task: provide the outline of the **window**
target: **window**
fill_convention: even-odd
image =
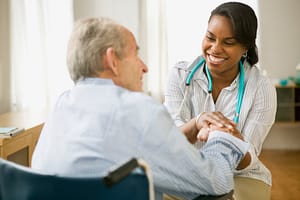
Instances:
[[[10,0],[11,38],[11,71],[12,95],[11,110],[45,110],[50,108],[54,103],[56,98],[62,91],[71,86],[71,82],[67,72],[66,61],[66,46],[73,22],[73,9],[72,0],[53,0],[49,1],[45,0],[26,0],[22,1],[16,0]]]
[[[201,48],[202,39],[206,31],[209,16],[211,11],[220,4],[224,2],[229,2],[222,0],[206,0],[202,1],[196,0],[167,0],[166,3],[167,22],[168,54],[168,59],[169,67],[173,66],[177,62],[181,60],[185,60],[190,61],[192,60],[202,53]],[[250,0],[243,0],[239,2],[244,2],[253,8],[257,15],[257,8],[256,1]]]

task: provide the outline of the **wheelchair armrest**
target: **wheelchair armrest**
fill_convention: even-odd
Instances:
[[[223,195],[214,196],[212,195],[201,195],[194,199],[195,200],[233,200],[233,190],[228,193]]]
[[[106,185],[107,186],[111,186],[116,183],[123,179],[123,178],[127,176],[137,167],[139,167],[139,166],[138,162],[136,158],[133,158],[121,166],[111,172],[106,176],[104,177],[104,181]]]

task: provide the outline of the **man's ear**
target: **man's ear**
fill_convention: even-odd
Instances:
[[[106,56],[106,58],[108,66],[117,77],[119,74],[117,66],[118,59],[113,48],[111,47],[107,49],[105,54]]]

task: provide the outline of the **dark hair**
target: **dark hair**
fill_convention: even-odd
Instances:
[[[238,2],[228,2],[220,5],[214,9],[211,13],[209,20],[215,15],[223,16],[229,18],[233,27],[234,36],[238,42],[245,46],[248,50],[246,59],[252,66],[258,62],[258,54],[257,47],[255,42],[257,33],[257,18],[255,13],[253,9],[249,6],[245,4]]]

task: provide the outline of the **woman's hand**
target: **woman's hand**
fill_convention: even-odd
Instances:
[[[218,112],[203,112],[185,124],[180,127],[181,131],[185,134],[190,143],[194,144],[197,140],[206,141],[208,136],[208,131],[210,130],[210,126],[214,127],[218,127],[221,131],[221,129],[226,132],[229,130],[233,129],[236,125],[233,121],[225,117],[222,113]],[[202,133],[199,135],[199,131],[200,132]],[[200,135],[203,135],[203,138],[202,136],[200,137]]]
[[[198,130],[199,131],[203,128],[209,129],[210,124],[211,125],[222,128],[226,128],[231,129],[237,125],[231,120],[226,117],[220,112],[202,112],[204,113],[200,113],[196,118],[196,127]]]
[[[217,130],[225,132],[243,140],[243,137],[240,132],[236,128],[236,124],[231,120],[226,117],[220,112],[203,112],[196,117],[196,127],[199,131],[197,135],[197,140],[202,141],[207,141],[208,137],[210,131]]]

